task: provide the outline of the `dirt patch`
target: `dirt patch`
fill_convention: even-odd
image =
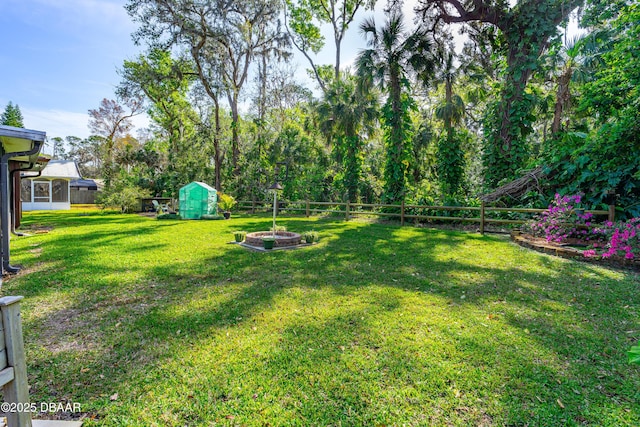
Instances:
[[[82,319],[83,310],[73,308],[67,308],[55,311],[48,314],[43,329],[47,331],[40,339],[43,346],[54,354],[67,351],[82,351],[97,347],[91,340],[87,340],[84,334],[92,326],[91,322]]]
[[[31,224],[33,225],[24,226],[20,227],[20,229],[16,231],[20,236],[21,234],[28,235],[47,234],[55,228],[52,226],[48,226],[37,224]]]
[[[28,252],[37,256],[39,256],[41,255],[43,250],[39,247],[36,247],[36,248],[28,250]]]

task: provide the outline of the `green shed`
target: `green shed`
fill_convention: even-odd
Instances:
[[[199,182],[192,182],[179,189],[179,212],[182,219],[200,219],[204,215],[215,215],[217,212],[217,193],[215,189],[205,183]]]

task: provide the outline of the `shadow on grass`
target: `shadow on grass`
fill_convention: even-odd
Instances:
[[[289,252],[257,253],[224,244],[238,226],[250,232],[269,228],[269,218],[208,222],[196,228],[184,222],[170,224],[172,237],[158,222],[107,216],[85,220],[105,229],[52,237],[46,241],[49,267],[22,279],[10,290],[37,299],[59,294],[66,299],[60,308],[26,320],[25,328],[39,331],[56,349],[35,349],[29,365],[35,394],[43,401],[55,397],[90,399],[89,410],[115,417],[119,414],[104,389],[118,390],[128,402],[124,409],[135,413],[135,401],[152,390],[189,388],[191,393],[206,387],[214,392],[199,397],[202,407],[180,411],[168,404],[179,422],[205,423],[233,412],[238,422],[256,423],[255,405],[270,407],[273,414],[258,417],[264,422],[281,415],[296,425],[344,422],[347,426],[384,423],[519,425],[586,424],[609,425],[638,419],[638,380],[622,360],[630,337],[626,332],[637,329],[637,276],[553,258],[515,247],[500,237],[359,223],[348,224],[302,219],[279,220],[291,230],[317,229],[323,235],[319,246]],[[123,261],[105,265],[97,248],[114,245]],[[190,361],[201,347],[210,349],[219,360]],[[58,221],[61,226],[81,227],[85,219]],[[181,251],[197,250],[199,257],[170,253],[178,246]],[[157,262],[135,256],[152,250]],[[123,268],[131,268],[131,276],[117,283]],[[230,344],[219,344],[230,335],[240,337]],[[192,245],[177,245],[179,239],[192,239]],[[194,374],[194,378],[177,381],[176,376]],[[203,233],[212,233],[211,243],[201,237]],[[50,329],[56,322],[68,327]],[[153,414],[168,410],[159,406]]]

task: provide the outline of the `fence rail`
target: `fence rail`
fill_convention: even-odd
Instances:
[[[459,206],[405,205],[403,201],[400,205],[388,204],[373,204],[342,202],[332,202],[310,201],[289,201],[278,209],[294,212],[304,212],[306,217],[321,213],[344,214],[347,221],[351,218],[360,215],[368,215],[399,218],[402,226],[407,219],[439,221],[459,221],[480,223],[480,233],[484,234],[486,224],[524,224],[526,220],[516,219],[504,219],[487,217],[487,212],[522,213],[541,213],[547,209],[510,208],[487,206],[482,202],[480,206],[469,207]],[[479,212],[478,217],[467,217],[432,215],[423,215],[407,213],[407,210],[425,210],[450,212],[457,211]],[[272,210],[272,203],[253,201],[238,201],[238,208],[251,211],[251,213],[261,210]],[[602,216],[606,215],[609,221],[615,221],[615,205],[609,205],[609,210],[587,210],[583,212]],[[394,208],[400,210],[397,212],[383,212],[375,209]],[[317,207],[334,207],[338,209],[321,209]],[[370,208],[365,211],[361,208]]]

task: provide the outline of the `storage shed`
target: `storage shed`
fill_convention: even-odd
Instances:
[[[72,179],[70,182],[70,196],[71,204],[95,204],[95,197],[99,190],[101,190],[101,185],[96,181],[92,179]]]
[[[215,189],[205,183],[199,182],[191,182],[179,190],[179,212],[182,219],[201,219],[203,215],[215,215],[217,212],[217,193]]]

